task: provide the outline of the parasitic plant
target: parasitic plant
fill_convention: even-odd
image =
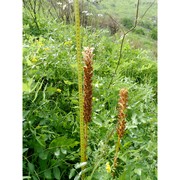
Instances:
[[[88,134],[88,124],[91,120],[92,108],[92,78],[93,74],[92,59],[94,55],[93,54],[93,48],[85,47],[83,53],[83,57],[85,65],[84,68],[84,115],[84,130],[85,148],[85,155],[86,153],[87,146]],[[87,156],[86,159],[87,161]]]
[[[120,141],[123,136],[125,132],[126,119],[125,121],[126,116],[125,112],[127,108],[128,94],[128,93],[127,89],[121,89],[119,93],[120,98],[118,104],[118,112],[119,110],[118,119],[118,123],[117,130],[118,140],[116,146],[116,150],[114,160],[114,168],[116,168],[117,164],[117,159],[120,146]]]

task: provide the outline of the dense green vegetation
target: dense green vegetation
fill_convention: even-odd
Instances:
[[[154,45],[157,39],[155,30],[156,26],[147,21],[141,22],[134,32],[128,35],[124,44],[122,54],[122,58],[117,73],[113,75],[119,58],[119,51],[121,42],[120,31],[118,31],[112,35],[109,29],[90,26],[85,26],[81,28],[82,36],[82,47],[94,47],[93,76],[93,107],[92,120],[89,125],[88,160],[87,164],[85,168],[86,174],[86,179],[99,180],[119,179],[122,180],[136,180],[140,179],[153,180],[157,180],[157,65]],[[31,179],[35,180],[42,179],[79,179],[81,175],[80,152],[79,118],[78,87],[76,53],[76,36],[74,22],[45,16],[48,4],[44,8],[44,13],[37,11],[37,19],[32,18],[30,11],[27,7],[23,8],[23,104],[23,173],[24,179]],[[117,138],[116,130],[118,94],[121,88],[128,88],[128,103],[126,131],[124,136],[121,141],[120,151],[118,157],[118,166],[115,170],[114,177],[106,169],[107,162],[112,166]],[[124,15],[122,22],[125,28],[129,28],[132,22],[129,16]],[[111,1],[119,4],[119,8],[116,7],[114,11],[118,13],[123,12],[123,7],[120,1]],[[109,4],[114,8],[111,2],[106,3],[102,1],[98,4],[102,9]],[[108,86],[113,76],[112,86]],[[108,13],[113,13],[111,9]],[[148,31],[149,26],[152,29]],[[38,26],[35,22],[36,19]],[[112,136],[109,135],[113,132]]]

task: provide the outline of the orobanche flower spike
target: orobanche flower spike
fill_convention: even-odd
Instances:
[[[85,47],[83,52],[83,59],[85,64],[84,69],[84,115],[84,131],[85,147],[85,153],[86,153],[88,137],[88,124],[91,120],[92,108],[92,83],[93,69],[92,65],[93,53],[94,48]],[[86,156],[86,161],[87,159],[87,154]]]
[[[94,55],[93,54],[93,48],[85,47],[83,53],[83,58],[85,63],[84,70],[84,122],[86,123],[91,121],[92,105],[92,78],[93,74],[92,59]]]
[[[127,107],[128,93],[127,89],[121,89],[119,93],[120,97],[119,102],[118,101],[119,108],[118,121],[119,125],[117,129],[118,136],[121,138],[123,137],[125,130],[125,126],[126,122],[125,120],[126,114],[125,116],[125,111]]]
[[[117,130],[118,140],[116,146],[116,150],[114,160],[114,168],[116,168],[117,164],[117,162],[118,154],[120,146],[120,141],[123,136],[125,132],[126,122],[125,117],[126,119],[126,115],[125,112],[127,108],[128,97],[128,93],[127,89],[121,89],[119,93],[120,98],[118,104],[118,125]]]

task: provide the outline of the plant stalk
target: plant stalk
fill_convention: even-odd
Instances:
[[[77,58],[78,68],[78,84],[79,98],[80,122],[80,146],[81,162],[85,162],[86,158],[85,157],[85,148],[84,131],[83,113],[83,99],[82,82],[82,69],[81,52],[81,40],[80,27],[80,23],[79,6],[79,1],[77,0],[74,1],[75,15],[75,19],[76,37],[76,41],[77,55],[76,60]],[[84,179],[84,175],[83,174],[82,179]],[[82,171],[84,168],[85,167],[82,167]]]

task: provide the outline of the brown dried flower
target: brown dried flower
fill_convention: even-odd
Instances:
[[[85,63],[84,70],[84,120],[86,123],[91,121],[92,105],[92,78],[93,74],[92,59],[94,55],[93,54],[93,48],[85,47],[87,48],[84,48],[83,54],[83,58]]]
[[[119,108],[118,121],[119,125],[117,129],[118,136],[121,138],[124,134],[125,130],[125,125],[126,123],[125,118],[126,116],[125,111],[127,107],[128,96],[128,92],[127,89],[121,89],[119,93],[120,97],[119,104],[118,102]]]

